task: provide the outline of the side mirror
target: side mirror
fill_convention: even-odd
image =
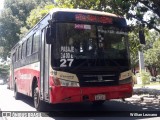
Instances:
[[[145,41],[145,37],[144,32],[145,31],[141,30],[139,32],[139,39],[141,44],[145,44],[146,42]]]
[[[53,28],[50,26],[48,26],[46,32],[46,43],[49,44],[53,44],[55,39],[55,35],[56,37],[55,32],[56,34],[54,27]]]

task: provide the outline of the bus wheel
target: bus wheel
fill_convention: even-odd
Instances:
[[[106,101],[94,101],[92,102],[94,106],[104,105],[102,104]]]
[[[34,99],[34,105],[37,111],[44,111],[45,105],[44,107],[44,102],[40,100],[40,96],[38,87],[37,86],[34,90],[34,97],[33,95]]]
[[[22,95],[18,92],[17,87],[15,84],[14,89],[14,96],[16,100],[19,100],[21,96]]]

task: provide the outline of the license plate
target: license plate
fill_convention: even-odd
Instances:
[[[106,100],[106,95],[104,94],[97,94],[99,95],[95,95],[95,100]]]

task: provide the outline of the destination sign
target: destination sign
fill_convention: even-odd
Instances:
[[[87,14],[75,14],[75,20],[78,21],[90,22],[94,22],[108,24],[112,24],[113,22],[112,18],[105,16],[89,15]]]

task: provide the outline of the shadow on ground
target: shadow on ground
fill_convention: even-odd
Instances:
[[[145,104],[137,102],[133,103],[134,102],[123,101],[119,99],[115,100],[107,101],[102,105],[98,106],[94,106],[93,104],[89,102],[83,103],[78,103],[62,104],[58,104],[54,105],[50,104],[46,104],[46,107],[44,113],[46,117],[50,117],[54,118],[59,119],[59,117],[90,117],[100,117],[103,119],[102,117],[130,117],[131,115],[131,113],[136,113],[140,114],[144,113],[149,114],[155,114],[160,115],[160,108],[159,104],[149,103],[151,104]],[[28,104],[32,107],[34,107],[33,103],[33,99],[27,96],[22,95],[21,99],[24,103]],[[144,116],[142,117],[144,118],[146,117]],[[136,118],[134,117],[133,117],[134,119]],[[148,115],[147,118],[149,117]],[[139,116],[141,117],[143,116]]]
[[[160,90],[151,88],[143,87],[145,88],[135,88],[133,94],[138,94],[136,95],[143,94],[148,94],[153,95],[160,96]]]

